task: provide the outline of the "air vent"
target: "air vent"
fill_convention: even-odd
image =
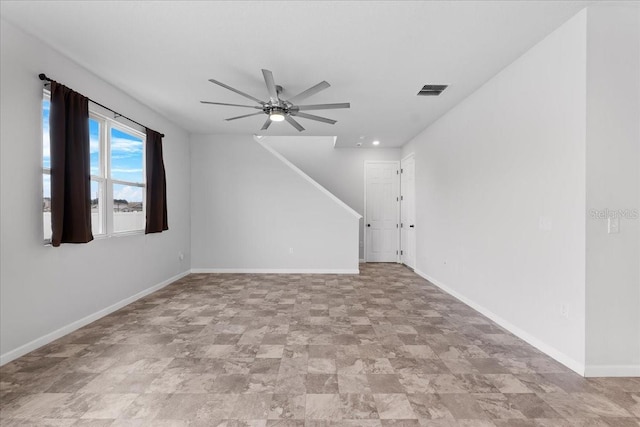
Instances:
[[[424,85],[417,95],[422,96],[438,96],[449,86],[447,85],[442,85],[426,84],[428,85]]]

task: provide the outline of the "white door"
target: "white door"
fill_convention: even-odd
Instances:
[[[401,212],[401,262],[413,269],[415,268],[415,249],[416,245],[415,228],[415,162],[413,154],[403,159],[401,163]]]
[[[365,166],[365,258],[366,262],[398,262],[399,247],[399,161],[366,161]]]

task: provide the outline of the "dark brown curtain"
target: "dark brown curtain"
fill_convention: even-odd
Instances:
[[[51,166],[51,197],[52,245],[57,247],[62,243],[86,243],[93,240],[91,227],[90,184],[89,123],[89,115],[88,98],[56,82],[51,82],[50,126]]]
[[[166,191],[166,179],[162,148],[162,135],[159,133],[150,129],[146,129],[146,183],[147,187],[146,196],[146,221],[145,234],[160,232],[168,229]]]

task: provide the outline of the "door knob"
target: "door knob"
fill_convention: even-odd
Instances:
[[[408,227],[413,228],[414,228],[414,225],[413,224]]]
[[[371,225],[372,224],[367,224],[367,227],[370,227]]]

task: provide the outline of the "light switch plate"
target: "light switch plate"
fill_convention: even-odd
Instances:
[[[539,230],[544,231],[551,231],[553,226],[552,223],[552,218],[548,216],[540,216],[539,219]]]
[[[560,312],[561,316],[568,319],[569,317],[569,306],[566,304],[561,304],[560,307]]]

